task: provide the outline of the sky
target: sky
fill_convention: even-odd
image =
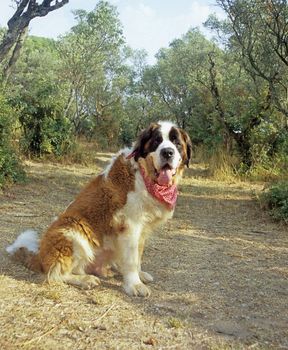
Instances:
[[[125,38],[128,45],[134,49],[145,49],[148,54],[148,63],[153,64],[155,61],[155,55],[161,47],[168,47],[170,42],[186,33],[190,28],[197,27],[209,38],[213,35],[207,30],[202,25],[211,13],[215,13],[221,19],[226,18],[223,12],[216,4],[216,0],[110,0],[109,2],[117,7]],[[84,9],[91,12],[97,4],[97,0],[70,0],[69,3],[61,8],[50,13],[45,17],[33,19],[30,23],[30,34],[33,35],[55,38],[68,31],[75,23],[74,17],[72,11],[76,9]],[[0,26],[5,27],[15,10],[12,8],[13,0],[0,0]]]

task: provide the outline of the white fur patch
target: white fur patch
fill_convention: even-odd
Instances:
[[[138,225],[142,225],[142,227],[149,231],[153,229],[154,225],[157,226],[161,223],[172,217],[173,211],[168,210],[154,198],[149,194],[147,190],[142,176],[138,170],[135,175],[135,190],[128,193],[127,197],[127,201],[124,207],[115,214],[114,217],[117,221],[117,218],[125,218],[125,221],[129,219],[129,226],[133,232],[137,231]],[[137,164],[134,160],[135,164]]]
[[[136,284],[141,283],[140,278],[138,272],[139,256],[138,247],[141,234],[142,230],[142,224],[136,224],[128,219],[127,222],[129,227],[128,231],[124,234],[118,236],[118,245],[120,250],[121,251],[117,253],[120,255],[120,268],[124,278],[124,283],[130,286]]]
[[[38,234],[35,230],[29,229],[20,234],[17,238],[14,243],[6,248],[6,251],[10,254],[12,254],[17,250],[22,247],[26,248],[30,251],[34,253],[37,253],[39,248],[39,238]]]
[[[174,144],[169,140],[164,140],[158,147],[156,151],[152,153],[151,154],[153,158],[154,165],[158,171],[163,165],[163,162],[161,158],[161,153],[162,149],[168,148],[172,148],[174,151],[174,156],[171,162],[169,162],[169,163],[173,169],[177,169],[181,162],[181,156],[178,150]]]
[[[94,259],[94,251],[93,249],[86,238],[81,235],[78,231],[73,230],[69,230],[64,232],[64,236],[68,239],[72,241],[73,245],[73,256],[76,261],[79,259],[80,260],[84,259],[84,262],[91,261]]]
[[[174,144],[174,143],[170,141],[169,136],[172,127],[178,128],[177,127],[174,123],[167,121],[161,121],[157,123],[160,125],[160,129],[163,140],[161,144],[158,147],[155,152],[151,153],[151,154],[153,158],[154,166],[156,167],[157,171],[163,166],[162,161],[160,154],[162,149],[167,148],[171,148],[173,149],[175,154],[171,163],[169,163],[173,169],[177,169],[177,168],[180,164],[181,160],[181,156],[177,148]]]
[[[158,123],[160,126],[160,130],[164,141],[165,140],[169,140],[169,134],[172,127],[178,128],[177,127],[174,123],[173,123],[169,121],[159,121]]]

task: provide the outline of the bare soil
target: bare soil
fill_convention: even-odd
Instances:
[[[194,349],[288,349],[288,268],[287,264],[288,242],[287,228],[272,222],[267,213],[261,211],[252,193],[261,191],[262,186],[245,183],[231,184],[216,182],[203,176],[204,172],[198,164],[187,171],[180,189],[180,196],[173,219],[151,237],[144,254],[144,269],[154,275],[155,281],[151,286],[152,293],[150,298],[130,298],[123,293],[120,278],[102,279],[102,285],[93,290],[86,291],[65,285],[47,285],[40,276],[11,261],[5,249],[22,230],[33,227],[42,233],[54,217],[65,208],[87,181],[103,167],[109,158],[110,154],[99,154],[95,166],[65,165],[27,161],[26,167],[29,177],[28,183],[11,187],[0,195],[1,232],[0,241],[0,349],[9,349]]]

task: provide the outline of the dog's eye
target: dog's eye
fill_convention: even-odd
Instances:
[[[159,136],[155,139],[155,143],[160,144],[162,142],[162,138],[163,137]]]
[[[177,146],[181,146],[181,144],[178,138],[174,137],[176,138],[172,139],[172,142]]]

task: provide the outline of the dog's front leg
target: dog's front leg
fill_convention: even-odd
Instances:
[[[133,296],[141,296],[145,297],[150,295],[150,291],[141,281],[138,268],[139,264],[139,246],[141,235],[142,229],[142,225],[134,224],[130,225],[126,232],[119,234],[118,239],[118,262],[120,270],[123,276],[124,289],[127,294]]]
[[[142,257],[145,243],[146,235],[142,233],[141,237],[140,237],[138,253],[139,252],[138,266],[138,270],[141,281],[146,284],[152,282],[153,282],[153,276],[147,272],[142,271],[141,265],[142,261]]]

